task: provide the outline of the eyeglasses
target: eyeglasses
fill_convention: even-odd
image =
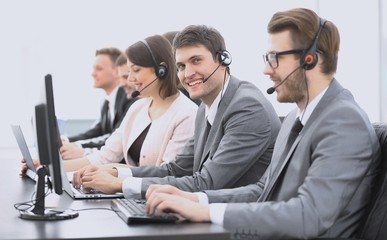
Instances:
[[[278,60],[278,56],[282,55],[295,54],[299,54],[304,52],[306,50],[302,49],[294,49],[296,50],[291,50],[279,52],[270,52],[263,55],[263,59],[265,64],[267,64],[268,63],[272,69],[274,69],[278,68],[279,65]]]

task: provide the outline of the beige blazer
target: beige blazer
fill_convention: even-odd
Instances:
[[[148,114],[148,110],[152,100],[151,98],[143,98],[134,103],[129,109],[119,128],[107,140],[105,146],[99,151],[92,154],[87,157],[90,162],[97,165],[101,164],[116,163],[120,162],[123,157],[128,165],[136,165],[127,153],[133,143],[148,125],[152,124],[144,141],[141,149],[139,162],[140,166],[151,165],[159,165],[169,162],[174,159],[189,139],[193,136],[194,130],[194,122],[197,110],[197,105],[184,95],[180,93],[179,97],[174,101],[166,112],[160,117],[152,122]]]

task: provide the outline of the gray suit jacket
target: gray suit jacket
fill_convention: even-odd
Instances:
[[[258,89],[251,83],[239,80],[231,76],[228,86],[220,102],[214,122],[209,133],[207,143],[202,142],[206,124],[204,103],[200,105],[196,116],[194,137],[189,141],[181,153],[177,155],[176,160],[160,167],[148,166],[132,168],[133,177],[143,177],[142,188],[141,192],[143,197],[150,184],[169,184],[184,190],[193,192],[208,189],[218,189],[242,186],[258,181],[265,171],[270,162],[274,145],[280,126],[280,121],[273,107]]]
[[[243,236],[252,238],[263,239],[299,238],[330,237],[349,237],[353,235],[368,202],[372,182],[375,175],[377,163],[380,159],[380,152],[379,145],[375,132],[366,115],[355,102],[350,92],[342,88],[337,81],[333,80],[325,94],[318,104],[290,150],[281,168],[277,183],[271,189],[267,189],[268,182],[275,180],[272,174],[278,162],[284,148],[286,140],[295,119],[296,111],[291,112],[284,121],[276,142],[272,161],[262,182],[235,189],[216,191],[205,191],[211,202],[259,202],[239,204],[232,203],[227,205],[224,220],[224,226],[233,232],[235,238]]]

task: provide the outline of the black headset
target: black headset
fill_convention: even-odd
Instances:
[[[312,44],[309,49],[308,48],[302,56],[300,61],[300,65],[306,70],[310,70],[314,68],[317,64],[318,60],[317,51],[317,45],[320,38],[321,32],[326,22],[326,20],[322,18],[320,18],[320,25],[317,33]]]
[[[231,54],[226,50],[219,50],[221,51],[217,51],[218,59],[219,63],[224,66],[228,67],[231,64],[232,60]]]
[[[156,60],[150,47],[146,40],[141,40],[141,41],[146,47],[148,51],[151,56],[153,64],[157,78],[161,79],[165,79],[168,73],[168,71],[167,67],[161,64],[157,64]]]

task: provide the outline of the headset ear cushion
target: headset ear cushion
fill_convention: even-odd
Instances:
[[[324,26],[327,20],[320,18],[320,25],[312,44],[308,50],[305,51],[307,52],[303,54],[300,60],[300,65],[306,70],[310,70],[314,68],[317,65],[318,61],[317,49],[317,45],[320,39],[320,35]]]
[[[158,64],[157,72],[157,74],[156,72],[158,78],[161,79],[165,79],[168,73],[168,68],[165,66],[161,64],[159,66]]]
[[[301,59],[301,65],[305,70],[309,70],[313,69],[316,65],[318,61],[318,57],[317,54],[313,54],[309,52],[307,52]]]
[[[223,51],[218,51],[218,59],[220,63],[224,66],[229,66],[231,64],[232,60],[231,54],[226,50],[221,50]]]

